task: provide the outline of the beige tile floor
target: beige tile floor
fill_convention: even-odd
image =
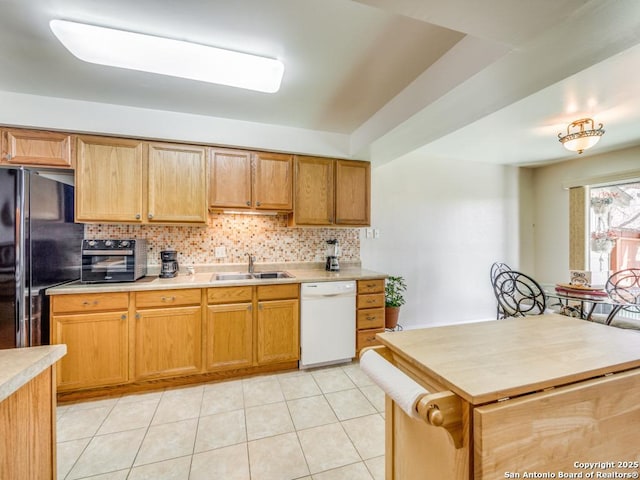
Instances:
[[[359,368],[357,362],[339,366],[269,375],[59,406],[57,427],[58,480],[130,480],[384,480],[384,394]]]

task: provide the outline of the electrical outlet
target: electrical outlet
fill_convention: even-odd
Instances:
[[[373,229],[373,237],[377,239],[378,238],[380,237],[380,230],[378,229]]]
[[[371,228],[367,228],[366,230],[365,228],[365,237],[370,239],[371,238],[373,237],[373,230]]]
[[[225,258],[226,256],[226,250],[225,246],[219,246],[214,248],[214,254],[215,258]]]

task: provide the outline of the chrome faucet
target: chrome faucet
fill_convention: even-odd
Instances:
[[[250,253],[246,253],[249,259],[248,268],[248,273],[253,274],[254,272],[254,265],[255,257]]]

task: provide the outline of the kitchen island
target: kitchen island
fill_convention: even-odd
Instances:
[[[429,392],[418,403],[421,418],[410,417],[390,395],[386,400],[386,480],[537,478],[638,478],[640,466],[640,334],[554,314],[380,334],[381,347],[376,350],[396,368],[395,374],[408,376]]]
[[[66,354],[66,345],[46,346],[0,350],[0,479],[11,479],[38,480],[56,478],[55,422],[56,418],[55,373],[55,363]]]

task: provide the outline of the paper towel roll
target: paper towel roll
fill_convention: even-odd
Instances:
[[[379,387],[385,391],[406,414],[414,418],[421,418],[416,409],[416,405],[420,398],[429,392],[373,350],[366,350],[360,358],[360,367]]]

